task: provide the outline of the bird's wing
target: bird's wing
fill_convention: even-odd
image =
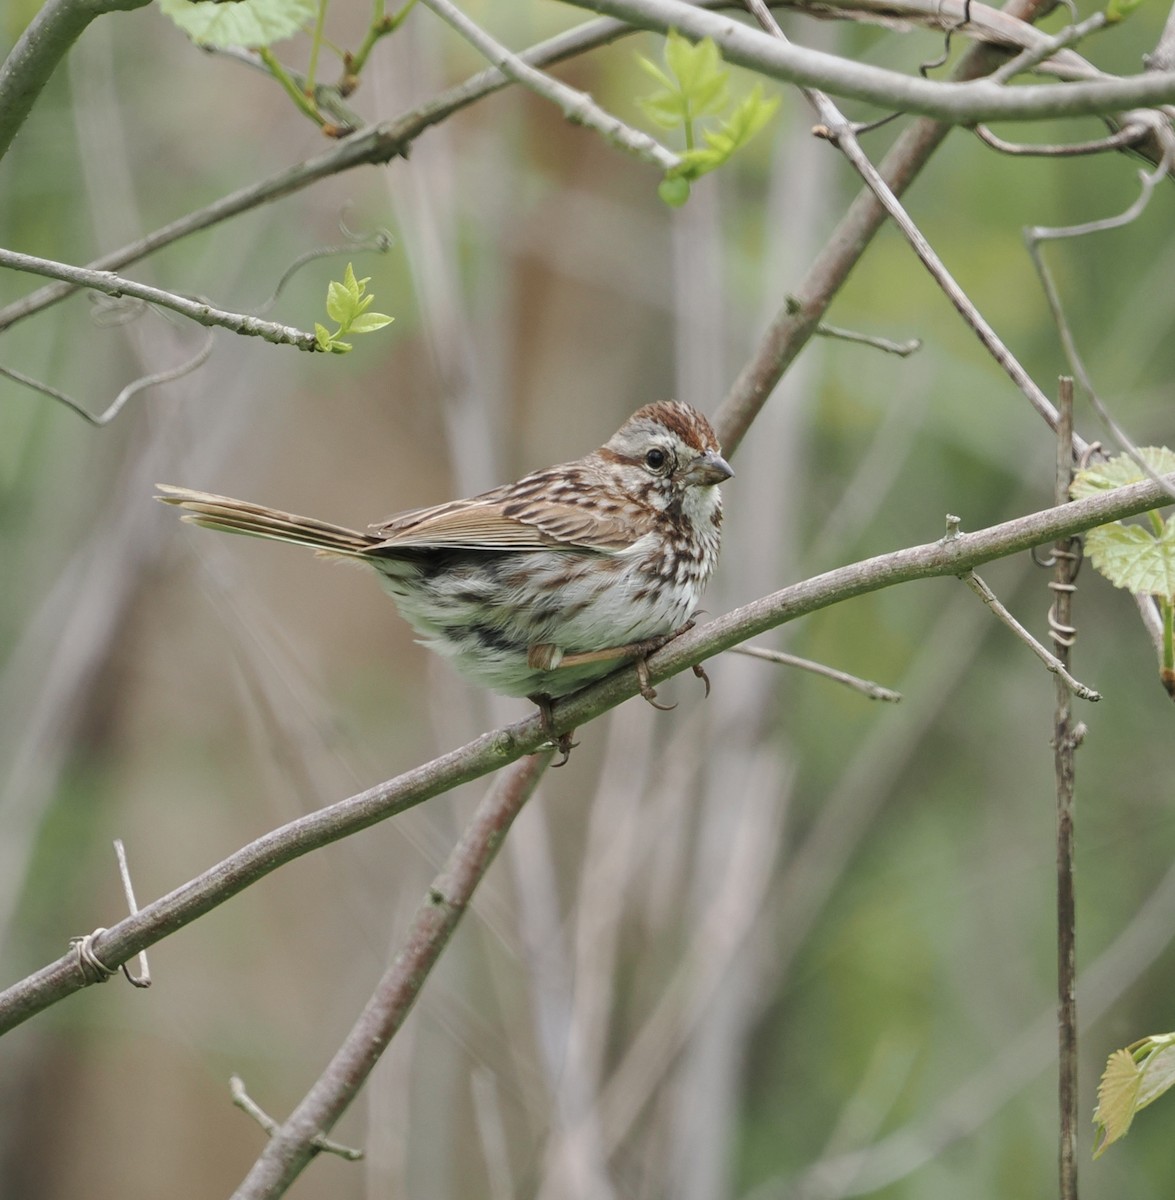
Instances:
[[[520,491],[519,485],[511,485],[476,497],[400,514],[370,529],[382,541],[373,549],[442,548],[485,550],[535,551],[564,546],[617,554],[629,548],[647,531],[641,523],[616,511],[602,511],[600,504],[577,498],[587,493],[575,493],[565,499],[552,499],[548,490]]]

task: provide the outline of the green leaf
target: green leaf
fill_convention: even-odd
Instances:
[[[1107,461],[1083,469],[1077,473],[1070,488],[1071,499],[1082,499],[1115,488],[1143,481],[1149,478],[1129,455],[1121,454]],[[1175,473],[1175,452],[1165,447],[1143,447],[1138,450],[1140,458],[1158,475]]]
[[[736,148],[743,146],[761,130],[774,115],[779,108],[780,100],[778,96],[768,98],[764,96],[762,85],[757,83],[752,90],[738,105],[722,127],[722,131],[732,138]]]
[[[349,325],[348,333],[355,334],[361,334],[373,332],[393,322],[394,318],[385,314],[372,312],[362,314]]]
[[[1169,598],[1175,597],[1175,522],[1164,522],[1159,536],[1142,526],[1117,523],[1090,530],[1085,537],[1085,553],[1095,568],[1117,587],[1123,588],[1136,595],[1144,594]]]
[[[675,128],[702,117],[716,114],[727,106],[729,71],[724,67],[717,47],[710,38],[695,44],[671,29],[665,44],[664,54],[667,71],[646,58],[638,55],[638,63],[659,85],[659,90],[637,101],[653,122],[664,128]]]
[[[675,81],[655,63],[644,55],[637,55],[637,62],[660,86],[669,91],[677,91],[677,86]]]
[[[328,316],[342,327],[353,317],[356,300],[344,282],[331,281],[328,286],[328,291],[326,305]]]
[[[697,117],[718,111],[726,105],[725,90],[729,72],[724,67],[718,47],[711,38],[706,38],[695,44],[674,30],[670,30],[665,45],[665,60],[682,93],[690,98],[693,115]]]
[[[1116,523],[1091,530],[1085,537],[1086,553],[1093,565],[1115,585],[1136,594],[1147,594],[1169,599],[1175,598],[1175,521],[1163,521],[1153,513],[1151,519],[1154,528]],[[1148,475],[1129,455],[1123,454],[1077,472],[1070,489],[1072,499],[1081,499],[1148,479]],[[1175,474],[1175,452],[1163,447],[1143,447],[1137,455],[1155,475]]]
[[[159,0],[161,10],[196,43],[215,47],[238,46],[254,48],[265,47],[297,33],[315,16],[317,9],[316,0],[239,0],[233,3],[217,3],[213,0]]]
[[[385,314],[368,311],[376,297],[366,292],[370,277],[356,278],[352,264],[348,263],[342,281],[329,281],[326,303],[327,313],[340,327],[332,334],[319,324],[315,325],[317,342],[320,348],[336,353],[347,353],[353,348],[351,343],[339,340],[347,335],[371,333],[391,323],[393,318]]]
[[[1098,1088],[1098,1104],[1093,1116],[1096,1131],[1093,1158],[1097,1158],[1113,1143],[1126,1134],[1136,1113],[1166,1093],[1175,1083],[1175,1033],[1147,1037],[1127,1048],[1114,1051],[1109,1057]]]
[[[1141,1078],[1139,1069],[1128,1049],[1119,1049],[1110,1054],[1098,1087],[1098,1102],[1093,1118],[1096,1129],[1093,1157],[1098,1159],[1108,1146],[1126,1134],[1134,1117]]]

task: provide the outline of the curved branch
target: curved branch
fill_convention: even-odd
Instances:
[[[554,705],[549,730],[537,714],[482,735],[466,745],[355,796],[299,818],[262,836],[199,876],[104,931],[91,948],[107,967],[115,967],[222,903],[277,868],[317,848],[350,835],[468,781],[479,778],[547,745],[551,734],[570,732],[640,692],[637,670],[628,667]],[[1042,511],[972,533],[892,552],[833,570],[768,595],[674,639],[647,661],[649,677],[654,684],[774,627],[852,597],[916,579],[962,574],[984,563],[1168,504],[1165,484],[1149,481]],[[70,952],[0,994],[0,1034],[59,1000],[90,984]]]

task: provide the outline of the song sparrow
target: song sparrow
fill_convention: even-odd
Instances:
[[[720,483],[732,475],[706,417],[686,404],[662,401],[639,409],[603,447],[574,462],[549,467],[475,497],[399,514],[363,533],[246,502],[162,484],[159,499],[185,509],[184,519],[209,528],[295,543],[371,565],[422,643],[448,658],[468,679],[503,694],[533,698],[549,719],[551,701],[604,676],[626,659],[638,662],[689,621],[719,557],[721,515]],[[655,696],[642,673],[642,690],[649,699]]]

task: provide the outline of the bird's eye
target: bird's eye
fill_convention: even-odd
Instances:
[[[645,456],[645,463],[648,468],[653,471],[660,471],[665,465],[666,459],[666,455],[664,451],[658,448],[653,448],[648,451]]]

